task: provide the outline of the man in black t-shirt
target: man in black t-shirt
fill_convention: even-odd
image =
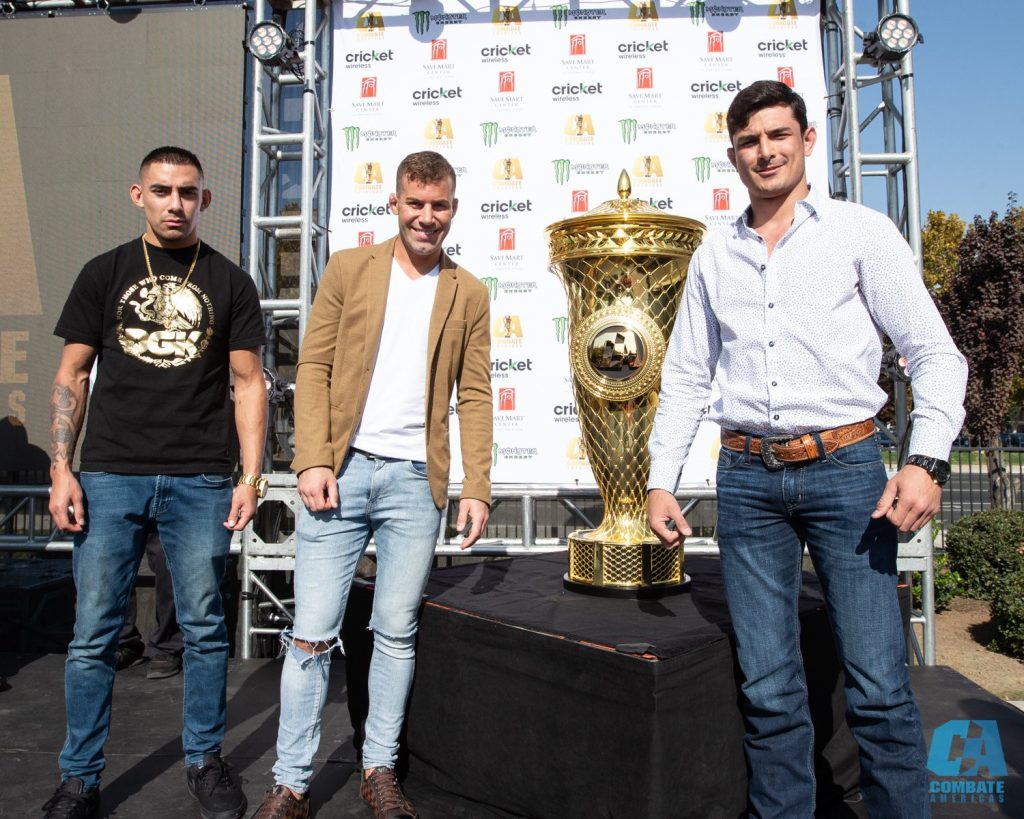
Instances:
[[[173,580],[178,619],[185,637],[183,741],[187,767],[187,785],[206,819],[233,819],[242,815],[247,804],[239,783],[220,755],[224,733],[228,642],[219,587],[232,535],[250,522],[266,484],[259,474],[268,408],[260,354],[265,336],[256,288],[247,274],[198,239],[198,219],[211,202],[198,158],[178,147],[161,147],[147,154],[129,195],[145,213],[146,234],[87,262],[75,283],[54,332],[66,340],[51,394],[52,448],[50,511],[57,526],[74,534],[73,566],[77,592],[75,633],[66,664],[67,738],[59,758],[62,785],[44,807],[47,817],[82,819],[99,815],[99,777],[104,767],[103,746],[108,733],[118,634],[149,529],[154,527],[162,540]],[[97,366],[77,479],[71,468],[83,423],[94,362]],[[230,479],[236,460],[232,431],[236,431],[243,475],[235,488]],[[234,376],[234,405],[229,396],[229,379]]]

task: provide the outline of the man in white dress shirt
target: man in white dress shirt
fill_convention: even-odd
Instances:
[[[750,814],[759,817],[813,817],[815,808],[813,734],[800,651],[797,609],[803,548],[806,543],[821,583],[846,680],[847,720],[860,749],[862,793],[871,817],[924,817],[929,815],[923,734],[906,667],[906,650],[896,591],[897,531],[908,532],[927,524],[938,510],[951,443],[961,427],[967,370],[922,282],[909,247],[888,218],[863,206],[830,200],[825,190],[809,189],[804,166],[817,141],[801,97],[781,82],[758,81],[739,93],[728,110],[729,156],[750,196],[750,206],[731,227],[709,235],[694,256],[663,369],[660,402],[652,432],[648,510],[651,526],[667,548],[679,547],[691,531],[673,495],[715,378],[720,389],[709,416],[723,428],[717,475],[719,543],[723,576],[744,682]],[[888,481],[873,434],[873,418],[887,398],[878,384],[884,332],[906,358],[915,391],[908,464]]]

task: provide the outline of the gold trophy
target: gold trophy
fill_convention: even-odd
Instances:
[[[658,399],[662,364],[683,291],[689,260],[700,242],[706,227],[698,221],[666,214],[631,196],[631,181],[624,170],[618,180],[618,200],[609,200],[585,214],[550,225],[547,229],[551,267],[567,291],[570,363],[584,446],[604,504],[604,518],[596,529],[574,531],[569,537],[569,570],[563,581],[567,588],[593,594],[632,597],[656,596],[684,590],[690,579],[684,574],[682,549],[665,550],[648,526],[646,515],[647,483],[650,465],[648,443]]]

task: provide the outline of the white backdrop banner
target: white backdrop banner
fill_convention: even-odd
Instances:
[[[386,205],[399,161],[410,152],[429,149],[443,153],[457,170],[459,208],[445,251],[487,284],[491,295],[495,439],[492,477],[496,483],[593,484],[581,438],[568,367],[566,304],[561,284],[549,270],[545,227],[615,198],[618,175],[625,168],[632,179],[633,195],[667,212],[700,220],[712,230],[728,225],[749,202],[727,155],[725,112],[735,93],[758,79],[780,79],[801,93],[821,137],[807,170],[812,184],[828,185],[824,76],[816,0],[757,3],[745,0],[538,3],[508,5],[422,0],[389,3],[342,0],[334,7],[330,229],[332,249],[379,242],[397,232]],[[711,485],[718,451],[717,430],[704,423],[683,474],[682,485]],[[460,480],[456,434],[452,480]]]

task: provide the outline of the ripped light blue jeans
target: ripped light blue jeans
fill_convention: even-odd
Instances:
[[[339,634],[356,566],[372,535],[376,543],[377,573],[370,626],[375,640],[368,681],[369,705],[363,749],[363,768],[394,767],[399,737],[415,666],[415,638],[422,595],[429,575],[442,514],[433,502],[424,463],[374,457],[350,450],[338,474],[339,504],[334,510],[312,513],[301,507],[296,524],[295,616],[293,629],[283,635],[286,648],[281,680],[281,698],[275,782],[300,793],[308,790],[313,758],[319,744],[322,711],[325,703],[332,650],[340,645]],[[310,653],[294,645],[295,638],[308,643],[326,643],[331,648]]]

